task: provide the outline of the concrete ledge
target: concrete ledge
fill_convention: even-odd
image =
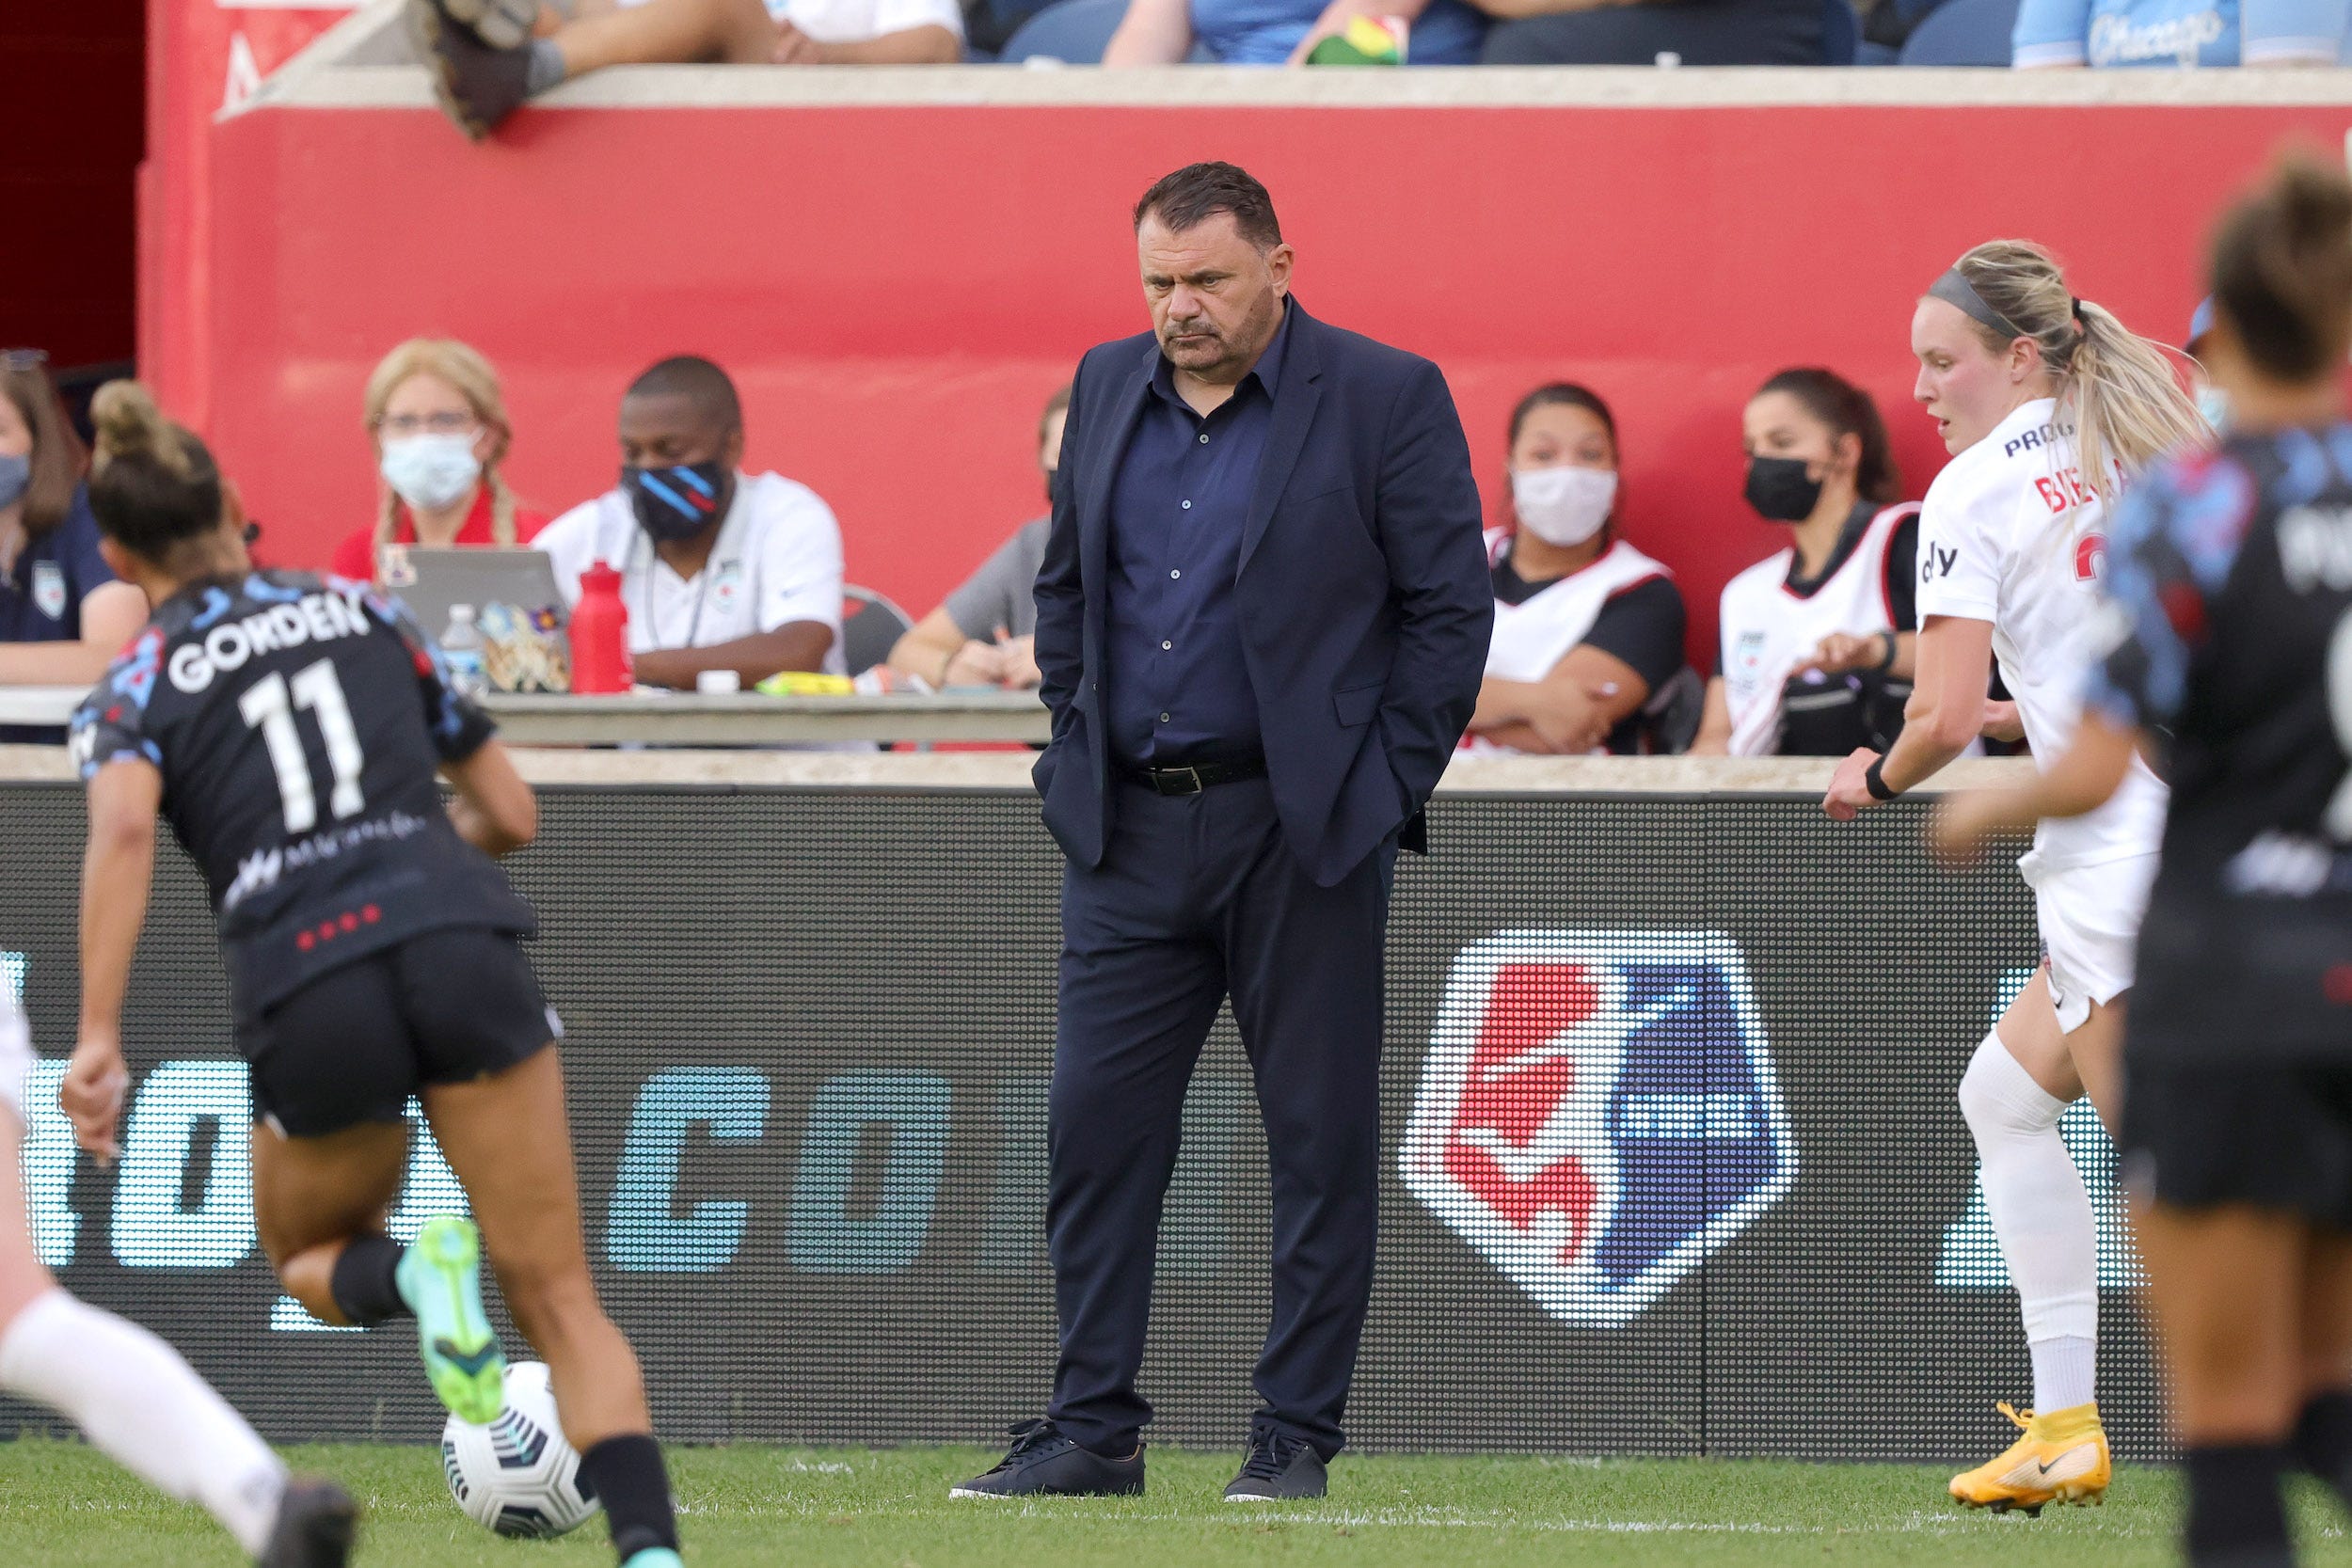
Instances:
[[[1121,70],[988,66],[906,68],[646,66],[612,69],[567,85],[537,102],[544,108],[732,108],[1042,106],[1339,108],[1618,108],[1828,107],[2352,106],[2352,71],[2315,70],[2161,71],[1745,68],[1425,68],[1391,71],[1200,66]],[[434,100],[399,24],[399,0],[376,0],[318,39],[232,115],[268,108],[429,108]]]
[[[834,753],[691,751],[566,751],[516,748],[515,754],[523,775],[534,784],[550,786],[762,787],[841,788],[898,792],[965,790],[1028,791],[1033,755],[1025,752],[943,753]],[[1463,757],[1453,763],[1439,787],[1447,794],[1623,795],[1820,795],[1836,767],[1831,759]],[[74,777],[61,747],[0,746],[0,783],[71,783]],[[1956,763],[1921,793],[2021,782],[2031,765],[2016,758]]]

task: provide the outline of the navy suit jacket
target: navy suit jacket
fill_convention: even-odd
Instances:
[[[1291,300],[1292,329],[1270,429],[1245,520],[1234,594],[1236,616],[1256,702],[1274,802],[1287,844],[1320,885],[1335,885],[1393,832],[1406,848],[1426,848],[1422,812],[1475,708],[1494,612],[1479,500],[1463,430],[1442,375],[1429,361],[1314,320]],[[1054,491],[1051,529],[1038,581],[1035,653],[1054,737],[1033,769],[1047,826],[1073,862],[1099,865],[1108,838],[1113,799],[1103,687],[1109,519],[1117,467],[1144,407],[1160,346],[1151,332],[1093,348],[1077,370]]]

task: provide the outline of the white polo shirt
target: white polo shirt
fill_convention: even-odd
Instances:
[[[774,20],[788,23],[811,39],[825,43],[861,42],[930,24],[945,27],[960,40],[965,37],[961,8],[951,0],[764,0]],[[645,4],[649,0],[619,0],[623,8]]]
[[[771,472],[754,477],[738,472],[733,501],[704,567],[693,578],[683,578],[659,556],[635,519],[627,494],[618,488],[564,513],[532,542],[549,557],[566,603],[577,603],[581,575],[599,559],[622,572],[628,644],[632,654],[717,645],[802,621],[826,624],[834,634],[822,669],[846,673],[841,644],[843,559],[838,525],[827,504],[807,487]]]

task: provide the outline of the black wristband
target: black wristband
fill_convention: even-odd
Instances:
[[[1899,651],[1898,634],[1889,628],[1878,634],[1884,639],[1885,646],[1884,654],[1875,668],[1874,673],[1883,674],[1891,672]]]
[[[1882,770],[1885,758],[1882,755],[1873,761],[1866,770],[1865,781],[1866,788],[1872,799],[1883,802],[1896,800],[1900,793],[1887,785],[1883,779]]]

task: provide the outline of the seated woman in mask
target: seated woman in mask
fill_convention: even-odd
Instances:
[[[65,415],[40,351],[0,351],[0,685],[82,687],[93,684],[147,619],[148,604],[138,588],[117,580],[98,551],[99,532],[84,483],[87,454]],[[0,744],[62,742],[63,727],[0,726]]]
[[[1641,715],[1684,668],[1685,607],[1669,570],[1619,537],[1615,525],[1619,456],[1614,418],[1597,394],[1572,383],[1542,385],[1520,400],[1510,420],[1508,456],[1514,528],[1490,531],[1488,540],[1497,610],[1486,672],[1465,746],[1470,751],[1582,754],[1601,750],[1628,754],[1642,750]]]
[[[1881,416],[1867,393],[1824,368],[1799,368],[1776,373],[1750,400],[1743,414],[1747,503],[1759,516],[1788,528],[1790,545],[1735,577],[1722,592],[1718,673],[1709,683],[1694,754],[1845,756],[1861,746],[1883,750],[1899,731],[1913,669],[1918,503],[1900,501],[1901,485]]]
[[[522,509],[498,471],[513,439],[497,372],[480,352],[457,341],[417,339],[397,345],[372,372],[365,390],[365,421],[376,451],[382,486],[376,520],[345,537],[331,561],[334,574],[359,580],[381,579],[386,547],[418,545],[432,547],[528,545],[547,524],[546,515]]]

